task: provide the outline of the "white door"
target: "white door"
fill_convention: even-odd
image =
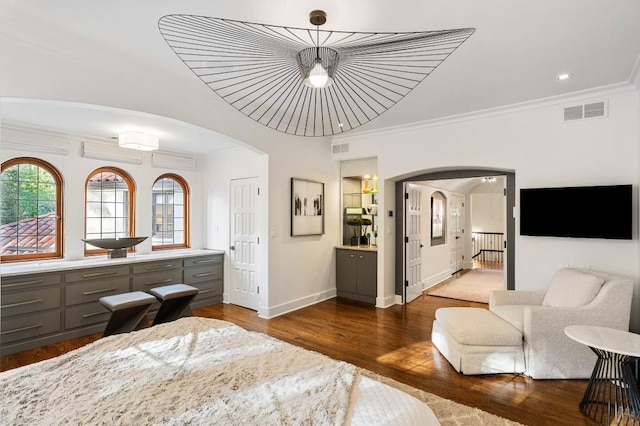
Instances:
[[[422,263],[422,196],[421,187],[414,184],[405,184],[405,219],[405,281],[405,303],[409,303],[421,295],[422,289],[421,265]]]
[[[463,268],[464,241],[463,237],[464,211],[464,197],[453,193],[450,198],[449,213],[449,223],[451,250],[451,259],[450,263],[451,267],[451,273],[454,274],[462,270]]]
[[[245,307],[250,309],[257,310],[259,305],[259,284],[257,280],[257,261],[256,257],[259,238],[256,233],[257,200],[259,195],[258,178],[231,180],[231,188],[230,261],[231,270],[229,299],[230,303]]]

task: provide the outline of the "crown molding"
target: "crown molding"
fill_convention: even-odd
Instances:
[[[417,122],[347,135],[342,135],[333,137],[332,144],[342,143],[356,141],[373,137],[371,136],[391,135],[402,132],[427,128],[497,116],[539,108],[566,104],[568,102],[572,103],[584,99],[592,99],[595,97],[603,97],[638,90],[631,82],[625,82],[611,85],[598,87],[545,98],[476,111],[418,122]]]

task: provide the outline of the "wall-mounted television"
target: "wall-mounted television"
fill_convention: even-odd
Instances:
[[[533,236],[544,236],[586,238],[619,239],[632,240],[633,211],[632,206],[632,185],[615,185],[611,186],[595,186],[540,188],[529,188],[520,190],[520,235]]]

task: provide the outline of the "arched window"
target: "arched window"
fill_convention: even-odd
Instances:
[[[185,180],[179,176],[174,174],[166,174],[159,177],[155,182],[152,188],[152,249],[183,248],[189,247],[189,228],[188,224],[189,200],[189,188]]]
[[[446,224],[447,200],[446,195],[439,191],[435,191],[430,197],[431,203],[431,246],[435,246],[445,244],[447,227]]]
[[[90,174],[86,181],[85,190],[86,203],[85,216],[85,239],[130,237],[135,236],[134,221],[134,206],[135,184],[132,178],[123,170],[111,167],[104,167],[96,170]],[[106,251],[86,243],[85,248],[85,254],[94,254],[102,253]]]
[[[21,157],[3,162],[1,166],[0,183],[0,197],[2,201],[0,211],[0,237],[1,249],[0,260],[5,261],[51,258],[60,258],[63,254],[63,223],[61,219],[62,209],[62,192],[63,182],[61,174],[49,163],[35,158]]]

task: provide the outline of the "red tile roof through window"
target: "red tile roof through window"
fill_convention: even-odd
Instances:
[[[102,172],[92,176],[89,180],[89,182],[93,183],[108,182],[124,182],[124,179],[120,176],[113,172]]]
[[[16,222],[0,225],[0,243],[2,255],[9,255],[42,252],[51,252],[55,249],[56,237],[56,212],[51,212],[37,217],[27,218]]]

